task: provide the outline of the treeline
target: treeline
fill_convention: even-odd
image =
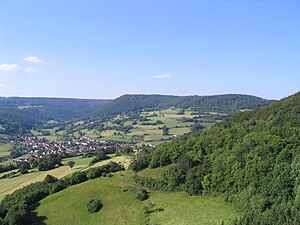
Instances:
[[[200,112],[220,112],[224,113],[231,114],[240,110],[244,109],[248,109],[259,108],[267,105],[271,103],[272,101],[248,95],[229,94],[227,95],[203,96],[181,96],[159,95],[124,95],[108,103],[99,109],[95,112],[95,116],[102,118],[118,115],[118,114],[139,112],[144,110],[155,109],[163,109],[171,107],[181,108],[184,109],[193,107],[192,108]]]
[[[63,122],[85,117],[103,105],[110,101],[108,100],[80,99],[58,98],[33,98],[13,97],[5,98],[0,96],[0,124],[5,129],[0,129],[0,133],[11,134],[28,134],[31,129],[40,127],[50,120],[63,121]]]
[[[33,158],[28,161],[22,161],[5,165],[0,165],[0,174],[4,172],[6,172],[18,169],[18,170],[21,174],[25,174],[29,172],[27,171],[30,169],[36,168],[40,171],[46,171],[51,170],[57,167],[58,166],[64,166],[61,162],[63,156],[54,154],[49,154],[40,158],[36,158],[38,159]],[[5,175],[1,176],[0,175],[0,179],[14,176],[17,172],[12,172]]]
[[[163,174],[162,179],[158,180],[136,177],[136,181],[149,187],[172,191],[178,190],[185,191],[191,195],[199,195],[203,194],[220,195],[245,213],[237,224],[300,224],[300,98],[300,92],[294,95],[261,109],[239,113],[221,122],[212,128],[187,136],[181,137],[169,143],[163,143],[151,151],[145,152],[143,156],[136,159],[131,166],[133,170],[137,171],[146,167],[155,168],[170,165],[167,171]]]
[[[21,225],[30,224],[30,213],[32,209],[34,204],[35,204],[42,199],[50,195],[62,190],[70,186],[78,184],[88,180],[103,176],[105,176],[110,173],[120,171],[125,169],[120,164],[113,162],[109,162],[111,163],[98,167],[92,168],[88,170],[84,171],[76,172],[62,179],[58,179],[54,177],[49,175],[45,178],[43,182],[39,182],[31,184],[23,188],[16,191],[12,194],[8,195],[4,198],[0,204],[0,225]]]

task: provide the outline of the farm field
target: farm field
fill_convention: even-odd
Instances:
[[[73,157],[73,158],[62,159],[62,164],[67,165],[67,161],[75,161],[75,166],[71,170],[69,166],[62,166],[48,171],[38,171],[35,169],[30,170],[28,174],[18,175],[12,178],[8,178],[0,179],[0,200],[2,200],[7,194],[11,194],[12,192],[32,183],[44,180],[48,173],[49,174],[57,178],[61,178],[70,174],[78,171],[83,170],[90,168],[89,163],[92,159],[92,158]],[[126,169],[130,162],[130,158],[125,156],[118,156],[107,160],[101,161],[90,167],[95,167],[100,166],[106,164],[111,161],[123,163]]]
[[[10,143],[6,143],[4,144],[0,144],[0,157],[9,155],[10,153],[11,148],[11,144]]]
[[[130,171],[124,171],[115,174],[112,178],[103,177],[88,181],[68,188],[55,194],[49,196],[41,201],[39,205],[35,210],[37,216],[31,224],[66,224],[78,225],[89,224],[91,225],[96,224],[119,224],[138,225],[147,223],[150,224],[169,224],[182,225],[187,224],[191,225],[196,224],[212,224],[210,225],[230,224],[234,218],[239,217],[239,213],[231,206],[218,198],[203,196],[192,197],[182,192],[175,192],[171,193],[159,191],[151,191],[149,200],[141,201],[136,198],[134,191],[130,191],[130,187],[134,187],[138,188],[138,185],[134,183],[132,178],[134,173]],[[93,198],[101,199],[104,205],[100,212],[91,214],[87,211],[86,206],[88,201]],[[151,213],[145,214],[145,207],[151,206]],[[155,170],[147,171],[154,174]]]
[[[192,110],[185,110],[173,108],[169,108],[161,111],[151,111],[141,112],[138,116],[134,118],[124,115],[119,115],[107,121],[101,123],[100,132],[97,126],[93,126],[93,123],[97,123],[97,121],[90,122],[86,121],[82,121],[74,123],[71,128],[67,126],[65,131],[61,131],[55,134],[58,135],[72,135],[78,138],[80,133],[97,140],[111,142],[124,145],[133,145],[152,144],[156,145],[163,142],[174,139],[178,136],[188,133],[192,131],[192,126],[197,122],[203,126],[209,128],[218,121],[215,117],[218,116],[227,116],[224,114],[209,113],[201,114]],[[166,126],[169,130],[168,135],[163,134],[162,126]],[[53,135],[48,137],[51,141],[57,137],[51,133]],[[92,129],[88,129],[86,128],[91,125]],[[128,127],[127,132],[123,129]]]

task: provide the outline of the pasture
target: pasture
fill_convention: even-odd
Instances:
[[[124,171],[115,174],[112,178],[103,177],[88,181],[68,188],[55,194],[49,196],[41,201],[34,213],[37,215],[32,223],[37,225],[45,223],[50,225],[54,224],[77,225],[90,224],[88,225],[105,224],[135,225],[146,224],[158,224],[187,225],[206,224],[211,225],[230,224],[234,218],[239,217],[239,214],[232,206],[217,198],[205,196],[190,196],[181,192],[173,192],[173,193],[158,191],[150,191],[150,198],[144,201],[138,200],[135,195],[135,191],[131,191],[132,188],[139,188],[139,186],[133,182],[133,178],[134,173],[130,171]],[[87,212],[86,205],[91,198],[97,198],[101,199],[104,205],[100,212],[91,214]],[[145,172],[155,174],[154,170]],[[144,212],[148,206],[149,213]]]

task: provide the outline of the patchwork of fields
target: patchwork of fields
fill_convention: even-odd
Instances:
[[[174,139],[178,136],[192,132],[192,127],[196,122],[200,124],[205,128],[210,127],[220,120],[218,117],[223,118],[227,114],[212,113],[214,112],[202,114],[195,111],[170,108],[165,110],[157,111],[149,111],[140,113],[139,119],[132,119],[131,117],[124,115],[119,115],[112,119],[103,123],[101,129],[95,125],[93,129],[86,128],[90,126],[84,121],[77,122],[72,128],[68,127],[64,130],[56,133],[51,130],[51,139],[59,138],[59,136],[71,135],[78,137],[83,134],[96,140],[112,142],[122,144],[136,145],[147,144],[152,144],[156,145],[165,141]],[[168,127],[168,134],[163,134],[163,126]],[[127,133],[121,129],[125,127],[130,127]],[[93,121],[90,125],[99,122],[97,121]]]

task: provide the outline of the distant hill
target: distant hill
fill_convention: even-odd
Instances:
[[[8,133],[15,133],[17,132],[22,133],[33,128],[33,127],[38,126],[49,120],[63,121],[67,121],[88,116],[92,112],[109,102],[110,100],[79,99],[65,98],[36,98],[14,97],[0,97],[0,124],[5,128]]]
[[[192,108],[201,112],[222,112],[230,114],[243,109],[249,109],[262,107],[271,103],[272,101],[248,95],[240,95],[231,94],[227,95],[205,96],[180,96],[158,95],[125,95],[113,100],[78,99],[66,98],[37,98],[15,97],[0,97],[0,133],[6,133],[23,134],[34,128],[40,127],[50,120],[54,120],[60,122],[67,122],[76,119],[91,117],[98,117],[102,119],[113,116],[125,113],[134,113],[151,109],[162,109],[172,107],[183,108]]]
[[[239,113],[222,121],[210,129],[184,137],[179,138],[171,142],[162,144],[144,158],[136,160],[133,165],[137,169],[147,166],[155,168],[172,164],[161,182],[161,186],[168,190],[182,190],[192,195],[203,194],[221,195],[245,213],[239,224],[300,224],[300,92],[296,94],[263,108]],[[152,187],[160,186],[153,183]]]
[[[161,109],[171,107],[184,108],[192,108],[201,112],[220,112],[224,113],[231,114],[240,110],[247,109],[259,108],[267,105],[273,102],[272,101],[249,95],[228,94],[226,95],[200,96],[182,96],[160,95],[124,95],[110,102],[104,106],[98,109],[94,114],[99,117],[104,118],[108,116],[113,116],[124,113],[135,112],[139,112],[144,110],[153,109]]]

